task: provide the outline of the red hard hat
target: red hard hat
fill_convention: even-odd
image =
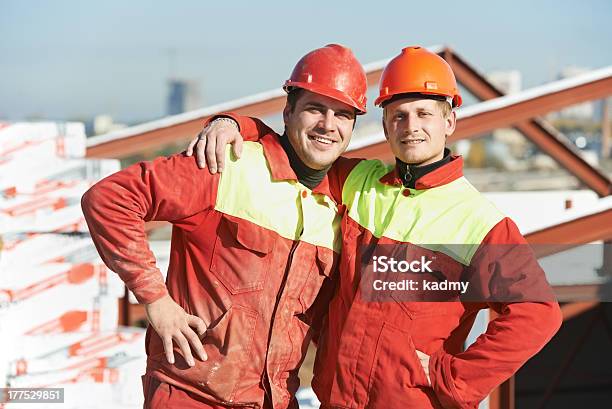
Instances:
[[[366,113],[366,100],[367,84],[365,72],[362,67],[349,48],[336,44],[331,44],[310,52],[301,58],[295,67],[289,79],[285,82],[283,89],[287,92],[296,87],[329,97],[354,107],[359,115]]]
[[[400,55],[391,60],[385,68],[380,81],[379,95],[374,104],[379,106],[385,101],[391,98],[395,95],[407,93],[415,93],[444,96],[452,98],[452,107],[459,107],[462,103],[454,74],[450,66],[444,59],[422,47],[412,46],[403,49]]]

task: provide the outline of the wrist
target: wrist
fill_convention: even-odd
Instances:
[[[210,123],[211,125],[216,124],[227,123],[232,125],[233,126],[239,131],[239,126],[237,122],[233,119],[229,117],[217,117]]]
[[[172,299],[169,294],[165,293],[167,294],[162,295],[155,299],[149,302],[145,303],[145,307],[153,306],[154,305],[158,305],[168,301],[168,300],[172,300]]]

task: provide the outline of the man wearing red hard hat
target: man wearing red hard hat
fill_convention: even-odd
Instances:
[[[150,325],[146,335],[147,368],[143,381],[146,408],[298,408],[295,393],[299,386],[298,371],[312,337],[316,336],[335,286],[334,278],[341,244],[338,202],[332,191],[337,181],[337,159],[349,143],[357,115],[365,113],[367,84],[363,69],[350,50],[338,45],[329,45],[307,54],[299,61],[285,86],[289,96],[283,114],[286,127],[285,135],[267,134],[256,143],[245,144],[241,161],[230,161],[222,175],[198,169],[194,158],[178,155],[133,165],[97,183],[83,196],[82,207],[94,242],[104,262],[119,275],[146,310]],[[173,226],[170,261],[166,282],[155,265],[155,259],[147,244],[144,222],[153,220],[170,221]]]
[[[513,374],[548,342],[561,325],[560,310],[540,267],[514,222],[504,215],[469,183],[462,174],[463,160],[445,148],[445,141],[456,129],[456,109],[462,102],[452,69],[441,57],[421,47],[407,47],[386,66],[381,79],[379,96],[375,103],[383,108],[383,125],[386,138],[397,162],[389,167],[377,160],[352,160],[337,163],[339,170],[334,193],[344,206],[339,286],[330,304],[325,334],[319,342],[312,385],[324,408],[474,408],[497,386]],[[402,254],[411,267],[421,265],[418,273],[399,271],[386,281],[372,272],[384,253]],[[493,309],[497,316],[479,338],[464,351],[464,343],[480,309]],[[254,140],[271,131],[255,119],[229,114],[247,140]],[[218,128],[214,123],[203,132],[206,138],[215,138],[220,145],[239,136],[230,123]],[[410,277],[417,288],[401,289],[397,276]],[[394,269],[387,264],[384,272]]]

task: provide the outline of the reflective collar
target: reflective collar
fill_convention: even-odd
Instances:
[[[415,183],[415,189],[420,190],[432,188],[444,185],[453,181],[463,176],[463,158],[459,155],[451,155],[451,161],[448,163],[420,177]],[[378,180],[384,184],[402,186],[402,182],[397,165],[390,171]]]
[[[264,153],[270,168],[272,179],[276,181],[281,180],[291,180],[299,182],[297,175],[291,166],[287,155],[280,142],[280,136],[275,133],[269,133],[261,138],[259,141],[262,144]],[[313,193],[326,195],[334,200],[330,190],[329,181],[329,176],[327,173],[320,183],[312,191]]]

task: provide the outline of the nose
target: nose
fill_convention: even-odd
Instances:
[[[320,126],[327,132],[333,132],[335,128],[335,113],[332,109],[327,109],[324,113],[322,118],[321,119]]]
[[[411,114],[407,115],[406,120],[405,127],[405,131],[409,134],[413,134],[418,133],[420,128],[419,123],[418,117],[415,116]]]

